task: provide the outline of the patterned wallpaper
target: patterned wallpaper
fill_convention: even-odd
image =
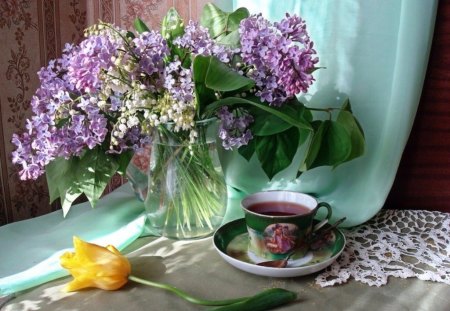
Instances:
[[[0,35],[3,44],[0,56],[0,218],[0,225],[44,214],[60,208],[58,203],[50,205],[45,181],[45,177],[33,182],[19,181],[16,167],[11,164],[11,154],[13,147],[10,142],[12,134],[22,130],[26,119],[30,114],[30,99],[38,85],[37,71],[50,60],[59,56],[66,42],[79,42],[84,28],[100,20],[129,28],[133,20],[138,16],[153,28],[158,28],[161,20],[168,8],[174,6],[185,19],[196,19],[207,0],[30,0],[0,0]],[[124,181],[118,176],[109,187],[110,191]]]

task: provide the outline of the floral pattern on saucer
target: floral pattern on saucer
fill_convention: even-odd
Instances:
[[[339,229],[333,229],[324,237],[319,240],[314,242],[311,247],[300,247],[290,259],[286,268],[278,268],[259,266],[256,264],[266,260],[248,250],[249,241],[249,237],[244,219],[238,219],[222,226],[216,232],[214,236],[214,245],[221,256],[229,263],[237,268],[250,273],[267,276],[278,277],[290,277],[310,274],[321,270],[328,266],[340,255],[344,248],[345,244],[345,237]],[[327,225],[323,228],[325,229],[330,225]]]

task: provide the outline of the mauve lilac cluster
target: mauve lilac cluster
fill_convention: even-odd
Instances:
[[[244,110],[243,109],[235,110],[234,112],[230,111],[226,105],[220,108],[217,114],[221,121],[219,127],[219,138],[222,139],[222,144],[225,149],[230,150],[234,148],[238,148],[244,145],[247,145],[248,143],[253,137],[251,132],[248,128],[249,124],[253,121],[253,117]]]
[[[242,20],[239,28],[241,48],[241,56],[248,69],[247,76],[255,80],[257,88],[256,95],[263,101],[275,106],[280,106],[290,98],[302,92],[306,92],[314,80],[311,74],[314,69],[314,65],[318,62],[318,58],[314,57],[315,51],[306,30],[305,22],[299,16],[286,14],[286,18],[279,22],[273,24],[258,14]]]
[[[104,45],[105,41],[95,37],[90,37],[79,46],[67,45],[60,59],[51,61],[48,66],[41,69],[38,74],[41,84],[31,101],[33,116],[27,120],[26,127],[27,131],[20,135],[13,134],[12,142],[17,148],[12,154],[12,162],[22,166],[20,173],[20,179],[35,179],[43,173],[45,166],[57,157],[63,157],[68,158],[74,155],[80,155],[86,147],[91,149],[104,141],[108,131],[106,127],[107,120],[98,107],[91,103],[97,100],[88,93],[99,87],[100,82],[94,73],[98,72],[108,58],[105,54],[114,54],[116,48],[112,44]]]
[[[208,30],[197,23],[193,21],[189,21],[185,28],[185,33],[181,36],[175,39],[174,42],[177,46],[188,49],[195,55],[201,55],[206,56],[213,55],[218,58],[221,62],[225,63],[229,63],[233,52],[238,52],[240,49],[232,49],[222,45],[217,44],[210,36]]]
[[[273,24],[259,14],[251,16],[241,21],[239,29],[241,47],[239,52],[243,62],[239,69],[244,75],[255,80],[255,94],[262,101],[274,106],[280,106],[294,96],[307,90],[314,80],[311,74],[319,58],[313,56],[316,52],[306,30],[306,24],[301,18],[295,15],[291,16],[287,14],[285,18],[278,23]],[[237,117],[227,109],[223,108],[217,115],[221,120],[221,124],[219,136],[223,141],[223,146],[227,149],[237,148],[248,143],[252,136],[251,131],[247,128],[253,120],[248,113],[241,117]]]

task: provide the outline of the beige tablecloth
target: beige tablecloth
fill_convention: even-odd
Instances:
[[[288,278],[272,278],[253,275],[239,270],[226,263],[214,249],[211,238],[194,241],[175,241],[162,238],[147,237],[139,239],[125,250],[132,264],[134,275],[174,285],[199,297],[211,299],[221,299],[252,295],[264,289],[272,287],[281,287],[297,292],[299,301],[279,310],[375,310],[379,311],[388,310],[396,311],[401,310],[446,311],[450,310],[450,286],[445,284],[422,281],[415,278],[405,279],[391,278],[388,284],[379,288],[366,285],[353,280],[346,284],[327,288],[318,287],[314,281],[315,274],[306,277]],[[1,311],[24,310],[131,310],[205,310],[209,308],[193,305],[166,291],[129,282],[122,290],[111,292],[93,289],[67,294],[61,292],[62,287],[71,279],[64,278],[43,285],[21,294],[11,300],[3,307]]]

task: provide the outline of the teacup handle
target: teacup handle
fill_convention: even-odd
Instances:
[[[316,214],[320,207],[326,207],[327,209],[327,214],[326,218],[314,226],[312,231],[314,232],[318,230],[328,223],[332,215],[332,211],[331,207],[328,203],[324,202],[320,202],[317,206],[315,210]]]

